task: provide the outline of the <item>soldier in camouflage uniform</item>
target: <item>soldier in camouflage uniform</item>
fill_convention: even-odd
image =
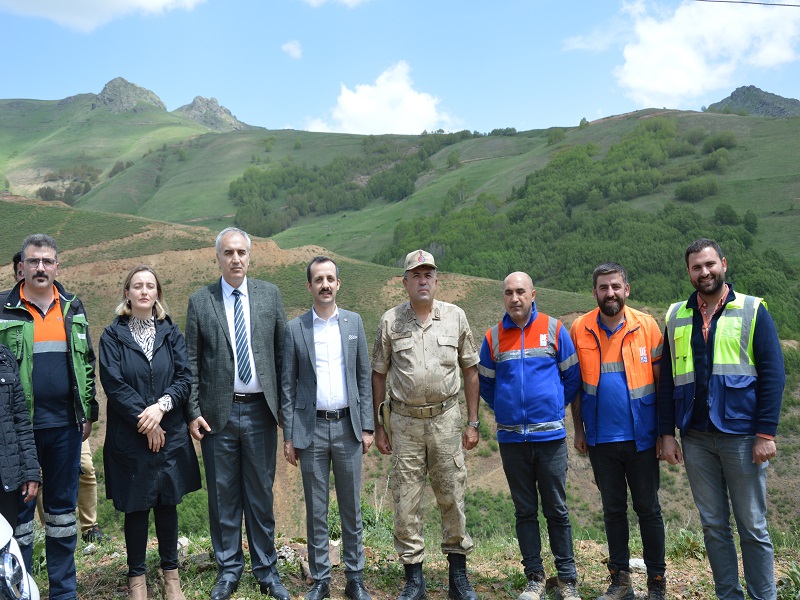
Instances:
[[[478,414],[479,392],[477,365],[480,357],[464,312],[458,306],[434,300],[438,279],[433,255],[419,249],[407,255],[403,282],[410,300],[386,312],[381,319],[374,347],[372,366],[372,386],[376,417],[375,441],[380,453],[393,455],[393,494],[395,506],[394,535],[395,547],[405,568],[406,584],[397,600],[419,600],[426,597],[423,573],[424,547],[422,515],[422,497],[427,473],[436,497],[442,520],[442,549],[449,561],[449,597],[454,600],[476,600],[477,596],[466,575],[466,556],[473,548],[473,541],[466,531],[464,500],[467,478],[464,449],[473,449],[478,441]],[[391,401],[391,442],[376,416],[387,391],[387,377]],[[459,369],[463,375],[468,417],[468,423],[462,434],[462,419],[458,403],[460,384]]]

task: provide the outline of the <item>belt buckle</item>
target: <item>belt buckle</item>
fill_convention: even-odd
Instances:
[[[339,411],[337,410],[326,410],[326,420],[330,421],[333,420],[337,420],[339,417]]]

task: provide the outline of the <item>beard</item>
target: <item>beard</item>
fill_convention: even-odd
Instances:
[[[719,292],[724,284],[724,273],[719,273],[721,274],[715,275],[711,278],[706,278],[702,280],[693,280],[692,283],[694,288],[699,292],[705,295],[712,296]]]
[[[605,300],[602,302],[598,302],[598,306],[603,314],[609,317],[614,317],[624,308],[625,304],[624,299],[615,298],[610,300]]]

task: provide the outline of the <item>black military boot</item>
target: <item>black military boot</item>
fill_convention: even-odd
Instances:
[[[448,597],[453,600],[477,600],[477,595],[470,583],[467,577],[466,568],[466,556],[463,554],[448,553],[449,569],[449,586]]]
[[[426,591],[425,582],[422,569],[422,563],[417,563],[413,564],[404,564],[405,571],[406,583],[400,595],[397,600],[426,600]]]

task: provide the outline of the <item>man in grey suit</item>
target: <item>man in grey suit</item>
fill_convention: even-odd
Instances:
[[[305,600],[320,600],[330,597],[330,568],[328,517],[329,493],[329,475],[332,465],[341,519],[346,583],[345,596],[351,600],[371,600],[362,580],[364,564],[360,499],[363,454],[369,450],[373,440],[373,420],[370,365],[365,333],[359,314],[337,308],[336,296],[340,283],[337,265],[329,257],[317,256],[307,266],[307,286],[313,298],[313,309],[287,323],[282,374],[282,408],[285,458],[294,466],[300,461],[306,508],[309,566],[314,583]]]
[[[218,570],[217,580],[211,592],[211,600],[227,600],[236,589],[244,568],[241,528],[244,514],[253,574],[260,583],[261,592],[280,600],[289,600],[289,594],[281,583],[276,566],[277,558],[274,541],[273,486],[275,473],[280,402],[278,383],[281,369],[285,322],[285,313],[279,289],[271,283],[247,278],[251,244],[249,236],[242,230],[227,227],[216,238],[216,256],[223,275],[220,280],[194,293],[190,298],[187,312],[186,335],[193,385],[186,411],[191,435],[201,441],[208,491],[210,532]]]

